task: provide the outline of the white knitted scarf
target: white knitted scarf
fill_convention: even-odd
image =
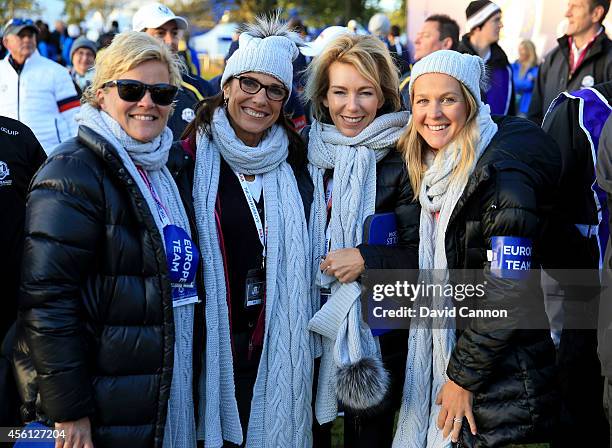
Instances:
[[[362,232],[364,219],[375,212],[376,188],[376,163],[384,158],[394,147],[409,119],[409,112],[395,112],[378,117],[356,137],[344,137],[335,126],[314,121],[310,130],[308,151],[309,169],[314,185],[314,197],[309,224],[312,245],[313,309],[314,316],[309,325],[310,330],[322,337],[322,355],[316,400],[315,415],[321,424],[332,421],[336,418],[338,399],[356,409],[363,409],[377,404],[388,387],[388,375],[382,368],[381,356],[377,341],[361,318],[359,283],[340,284],[335,278],[321,273],[319,267],[321,259],[325,252],[325,231],[327,216],[323,175],[327,169],[334,169],[332,198],[333,202],[330,224],[331,236],[331,250],[355,247],[362,242]],[[376,371],[371,376],[373,384],[346,384],[338,374],[366,359],[375,360]],[[331,287],[332,296],[321,308],[320,287]]]
[[[311,314],[309,257],[310,249],[303,206],[293,171],[286,161],[288,153],[288,136],[282,127],[274,125],[257,147],[248,147],[236,136],[222,107],[215,111],[210,128],[212,137],[201,131],[197,137],[197,152],[193,195],[204,266],[204,274],[207,293],[205,310],[207,331],[202,404],[198,426],[198,439],[202,438],[208,448],[221,447],[224,440],[240,445],[243,438],[236,401],[224,266],[215,215],[221,156],[235,172],[252,175],[263,174],[263,189],[267,227],[265,329],[263,348],[254,389],[247,435],[247,447],[301,448],[312,446],[312,413],[311,408],[313,357],[307,324]]]
[[[137,166],[141,167],[145,172],[156,193],[167,210],[171,223],[182,228],[191,236],[189,221],[177,187],[166,165],[172,142],[172,133],[167,126],[160,136],[147,143],[140,142],[130,137],[111,116],[87,104],[83,104],[76,119],[78,123],[91,129],[111,143],[116,150],[126,170],[130,174],[144,197],[157,226],[163,244],[165,245],[163,227],[156,204],[150,191],[138,171]],[[173,308],[175,341],[173,373],[163,443],[164,448],[179,447],[196,447],[192,376],[192,360],[194,304]]]
[[[444,439],[436,424],[440,406],[434,403],[441,388],[447,380],[446,370],[455,342],[454,321],[448,317],[427,321],[413,318],[411,322],[403,397],[397,429],[393,444],[393,448],[451,448],[450,436]],[[419,196],[421,207],[419,235],[419,267],[421,271],[420,280],[438,282],[445,282],[447,266],[445,236],[451,215],[466,186],[469,175],[460,178],[453,177],[452,173],[459,161],[460,147],[454,142],[434,156],[430,153],[426,159],[427,170],[424,176]],[[477,120],[480,138],[477,145],[474,163],[470,169],[470,174],[497,131],[497,126],[491,119],[489,106],[481,103]],[[432,306],[441,309],[453,305],[453,298],[434,297]],[[439,218],[434,217],[439,211]]]

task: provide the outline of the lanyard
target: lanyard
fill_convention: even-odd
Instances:
[[[167,226],[171,224],[168,214],[166,209],[162,203],[159,197],[156,193],[145,172],[141,167],[137,167],[138,171],[142,178],[145,184],[149,190],[156,204],[158,213],[162,224],[162,228]]]
[[[265,260],[266,254],[267,223],[266,222],[265,231],[254,199],[248,186],[248,183],[242,173],[236,173],[246,200],[255,225],[257,230],[258,236],[262,245],[262,255]]]
[[[594,43],[599,34],[599,33],[593,37],[579,54],[578,60],[575,62],[574,45],[574,41],[572,36],[569,37],[569,44],[570,48],[569,57],[570,72],[570,76],[574,74],[574,73],[580,66],[585,58],[587,53],[590,48]]]
[[[333,189],[333,178],[331,177],[325,181],[325,197],[327,218],[326,222],[325,235],[325,256],[330,252],[331,248],[331,230],[330,226],[331,218],[332,205]]]

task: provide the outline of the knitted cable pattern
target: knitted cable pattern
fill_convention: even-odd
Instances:
[[[376,163],[384,158],[395,145],[409,119],[408,112],[395,112],[378,117],[356,137],[345,137],[333,126],[314,121],[309,136],[309,169],[314,185],[314,197],[309,224],[312,246],[313,299],[313,317],[308,325],[316,340],[322,338],[322,355],[315,409],[317,420],[322,424],[336,419],[338,399],[357,409],[364,409],[377,404],[384,397],[388,384],[388,373],[383,369],[379,346],[368,327],[361,321],[360,287],[358,283],[341,284],[334,278],[321,273],[319,269],[321,258],[325,253],[325,231],[327,212],[324,197],[323,175],[327,169],[334,169],[333,202],[330,224],[332,250],[355,247],[362,242],[362,232],[364,219],[375,212],[376,188]],[[331,287],[332,296],[321,308],[320,287]],[[355,381],[363,373],[368,381]]]
[[[312,443],[312,423],[311,400],[313,358],[307,325],[311,312],[309,261],[310,250],[302,201],[292,169],[287,163],[288,137],[281,127],[274,125],[257,147],[248,147],[238,139],[229,123],[224,108],[215,112],[211,125],[212,138],[204,133],[198,133],[194,192],[197,225],[202,246],[206,289],[207,349],[205,360],[206,379],[202,383],[203,407],[198,424],[198,438],[203,438],[207,447],[221,447],[224,439],[237,444],[242,444],[242,433],[235,396],[229,322],[223,263],[215,220],[215,204],[218,188],[221,156],[235,172],[246,174],[262,174],[266,221],[267,225],[265,330],[262,353],[254,389],[247,435],[247,447],[310,447]]]
[[[455,342],[454,320],[450,318],[438,318],[428,321],[414,318],[411,322],[403,397],[397,429],[393,443],[393,448],[451,448],[450,436],[444,439],[436,424],[440,408],[434,401],[447,379],[446,370]],[[434,154],[428,153],[425,161],[428,168],[424,176],[419,198],[421,209],[419,235],[419,267],[421,271],[419,282],[445,284],[447,279],[447,267],[445,235],[452,213],[467,184],[468,175],[461,179],[452,177],[452,173],[459,161],[460,149],[456,143],[451,143],[448,147]],[[477,119],[480,137],[470,174],[486,148],[497,131],[497,125],[491,120],[489,107],[481,103]],[[432,308],[439,309],[453,305],[453,298],[433,297]],[[434,217],[439,211],[439,218]]]
[[[125,168],[132,177],[142,194],[154,219],[164,245],[163,226],[157,210],[157,206],[149,189],[135,166],[141,167],[145,172],[156,193],[167,210],[171,223],[181,227],[191,236],[190,224],[176,185],[166,165],[172,142],[172,132],[166,127],[160,136],[148,143],[139,142],[130,137],[112,117],[87,104],[83,104],[77,119],[78,124],[88,127],[106,139],[116,150]],[[192,379],[193,333],[194,303],[174,308],[173,313],[175,339],[172,378],[163,442],[163,448],[180,447],[196,447]]]

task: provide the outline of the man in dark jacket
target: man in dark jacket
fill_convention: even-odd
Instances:
[[[539,124],[543,121],[550,104],[563,91],[572,91],[589,87],[612,80],[612,42],[607,36],[602,24],[610,6],[610,0],[569,0],[566,16],[569,20],[567,34],[558,39],[558,46],[547,55],[539,70],[528,113],[528,118]]]
[[[563,241],[562,250],[573,255],[570,259],[562,256],[556,257],[564,263],[550,268],[593,270],[595,276],[602,263],[601,248],[605,247],[608,233],[605,216],[607,209],[603,192],[595,183],[595,168],[597,161],[597,146],[603,126],[611,111],[612,91],[612,81],[604,84],[570,93],[565,92],[552,102],[543,124],[544,130],[556,140],[561,150],[562,170],[560,181],[558,211],[554,235],[549,235],[553,244]],[[596,312],[596,304],[585,300],[590,297],[585,288],[578,290],[564,284],[564,279],[557,279],[559,283],[555,291],[547,291],[549,312],[553,321],[557,321],[563,329],[560,336],[557,360],[559,367],[562,404],[561,413],[562,423],[557,434],[556,446],[579,446],[584,439],[580,429],[588,426],[593,446],[607,446],[609,442],[608,428],[601,405],[601,396],[603,383],[596,351],[597,335],[594,329],[580,329],[572,323],[577,319],[576,306]],[[560,299],[557,307],[553,308],[555,295]]]
[[[11,426],[18,423],[17,414],[18,405],[10,360],[12,353],[12,336],[6,336],[17,317],[17,296],[20,278],[20,270],[22,254],[26,198],[29,184],[34,174],[46,158],[45,152],[29,128],[16,120],[0,116],[0,205],[2,209],[0,216],[0,245],[3,249],[3,255],[0,259],[0,283],[3,289],[2,308],[0,315],[0,345],[3,349],[0,353],[0,426]]]
[[[134,31],[142,31],[162,41],[171,49],[174,54],[178,54],[181,32],[189,27],[186,19],[176,15],[167,7],[158,3],[152,3],[141,7],[135,14],[132,22]],[[175,140],[179,140],[186,127],[195,117],[195,110],[198,102],[213,94],[213,90],[208,82],[198,76],[188,74],[184,72],[182,76],[182,83],[175,100],[175,108],[168,121],[168,127],[172,130]]]
[[[488,0],[475,0],[470,3],[466,9],[467,23],[470,32],[463,37],[457,51],[479,56],[483,58],[490,73],[490,84],[488,89],[483,92],[483,101],[491,107],[491,113],[498,115],[515,115],[515,97],[512,72],[511,66],[505,53],[498,43],[500,31],[503,26],[501,19],[502,15],[500,8],[494,3]]]
[[[598,339],[598,349],[602,372],[605,378],[604,387],[604,405],[610,429],[610,437],[612,441],[612,301],[609,294],[601,296]],[[601,133],[599,144],[597,167],[597,184],[607,193],[608,211],[612,206],[612,115],[610,115]],[[605,277],[604,288],[612,287],[612,241],[609,239],[604,262]],[[612,217],[609,217],[610,223],[612,225]]]

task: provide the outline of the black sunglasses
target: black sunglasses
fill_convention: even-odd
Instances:
[[[169,106],[174,100],[179,87],[164,83],[161,83],[152,85],[146,84],[136,80],[131,80],[123,79],[110,81],[103,84],[102,88],[112,87],[116,86],[119,97],[123,100],[129,102],[136,102],[141,100],[144,96],[147,90],[150,92],[152,101],[158,105],[163,106]]]
[[[288,95],[288,91],[284,87],[276,85],[265,85],[253,78],[246,76],[234,76],[239,82],[240,87],[245,93],[252,94],[257,94],[262,88],[265,89],[266,95],[269,100],[276,101],[284,101]]]

